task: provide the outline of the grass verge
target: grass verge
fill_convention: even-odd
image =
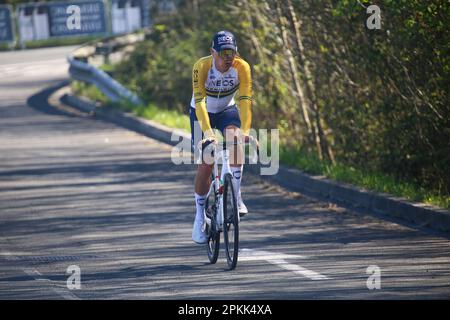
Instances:
[[[411,182],[401,181],[392,176],[377,172],[373,172],[341,164],[330,164],[315,157],[307,154],[301,150],[291,149],[280,146],[280,161],[284,164],[298,168],[308,173],[322,175],[336,181],[347,183],[373,191],[385,193],[415,201],[433,205],[450,210],[450,197],[447,195],[441,195],[436,192],[433,192],[417,186]]]

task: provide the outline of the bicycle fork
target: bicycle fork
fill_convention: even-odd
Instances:
[[[217,220],[218,228],[221,232],[223,230],[224,216],[224,210],[223,199],[225,174],[232,172],[229,165],[229,157],[230,153],[228,149],[220,150],[219,158],[223,159],[221,171],[220,180],[218,174],[218,165],[215,161],[214,167],[214,171],[216,174],[215,180],[218,192],[218,201]]]

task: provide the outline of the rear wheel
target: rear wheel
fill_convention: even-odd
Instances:
[[[239,238],[239,223],[238,210],[236,198],[234,190],[232,183],[232,177],[230,173],[225,176],[224,187],[223,201],[224,217],[224,222],[223,226],[224,236],[225,248],[227,259],[227,263],[230,270],[232,270],[236,267],[238,258]]]

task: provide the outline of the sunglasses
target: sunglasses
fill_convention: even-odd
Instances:
[[[236,55],[236,51],[235,51],[231,49],[224,49],[219,52],[216,51],[221,58],[232,58]]]

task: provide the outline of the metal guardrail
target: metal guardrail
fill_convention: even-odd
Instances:
[[[100,54],[107,58],[113,52],[124,47],[141,41],[145,39],[145,34],[140,33],[138,34],[130,34],[126,35],[109,37],[97,42],[90,42],[81,46],[68,55],[67,59],[70,65],[69,70],[69,74],[73,79],[93,84],[113,102],[128,101],[135,105],[140,104],[141,100],[132,92],[119,83],[106,73],[88,62],[90,57]]]

